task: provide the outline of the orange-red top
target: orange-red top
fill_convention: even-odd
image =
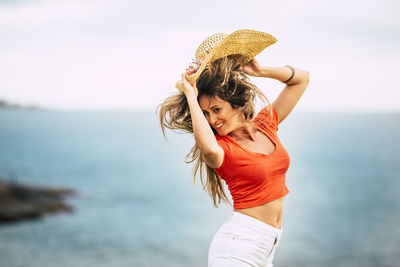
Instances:
[[[270,139],[275,145],[275,149],[273,153],[269,155],[250,151],[243,147],[229,135],[223,136],[216,135],[217,142],[224,149],[224,157],[222,165],[216,171],[227,184],[233,200],[234,208],[238,209],[254,207],[267,203],[282,197],[289,193],[285,183],[285,175],[291,162],[288,154],[280,142],[277,135],[278,125],[278,119],[275,109],[272,110],[273,116],[271,117],[267,107],[264,107],[258,114],[254,120],[256,127]]]

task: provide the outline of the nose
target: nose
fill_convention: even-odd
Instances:
[[[217,120],[216,116],[215,115],[211,113],[210,115],[209,113],[209,124],[213,125]]]

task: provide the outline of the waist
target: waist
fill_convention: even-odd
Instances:
[[[283,203],[284,197],[280,198],[265,204],[249,208],[237,209],[236,207],[233,212],[238,212],[245,215],[249,216],[255,219],[271,226],[280,230],[282,223]]]
[[[255,229],[259,232],[266,233],[273,231],[272,232],[279,234],[282,232],[282,229],[276,228],[255,218],[242,213],[241,212],[233,211],[233,213],[232,214],[228,220],[230,223],[246,225],[248,227]]]

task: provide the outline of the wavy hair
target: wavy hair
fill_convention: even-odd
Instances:
[[[198,100],[204,95],[211,97],[218,97],[230,104],[232,108],[238,108],[243,114],[246,121],[251,121],[255,114],[255,108],[254,103],[257,98],[264,102],[269,102],[265,95],[254,85],[250,82],[247,76],[243,71],[241,67],[248,61],[245,56],[237,54],[218,59],[209,64],[196,81],[196,86],[198,90]],[[159,120],[164,137],[166,138],[165,128],[181,131],[188,133],[193,134],[192,122],[189,108],[186,97],[182,92],[171,96],[166,99],[158,106]],[[218,207],[222,199],[224,203],[231,204],[225,193],[224,186],[221,178],[214,169],[205,164],[199,147],[195,144],[186,156],[185,161],[187,163],[195,162],[193,170],[193,179],[195,183],[197,172],[199,174],[203,189],[212,197],[214,206]],[[214,134],[217,132],[210,126]],[[204,178],[206,172],[206,180]]]

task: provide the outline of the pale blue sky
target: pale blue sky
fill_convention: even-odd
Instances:
[[[215,32],[230,33],[238,29],[248,28],[268,32],[277,38],[278,42],[257,57],[261,64],[268,66],[280,66],[288,64],[309,70],[311,74],[311,83],[296,109],[300,110],[359,111],[400,111],[400,87],[397,82],[400,53],[400,21],[398,14],[400,3],[394,0],[376,1],[323,1],[319,0],[297,1],[172,1],[82,0],[24,1],[0,1],[0,97],[15,102],[65,109],[152,109],[174,90],[174,85],[194,55],[194,51],[204,38]],[[270,100],[274,100],[284,85],[272,80],[255,78],[254,83],[267,94]]]

